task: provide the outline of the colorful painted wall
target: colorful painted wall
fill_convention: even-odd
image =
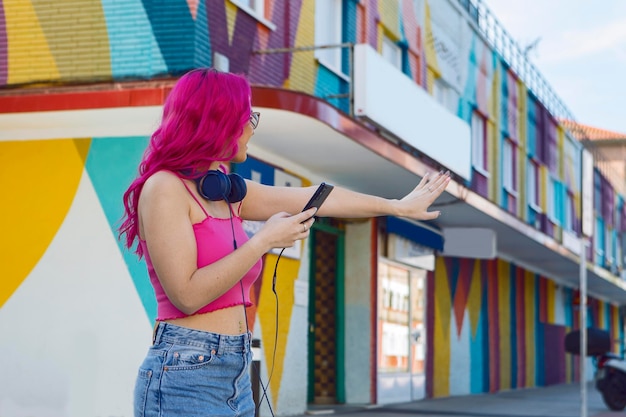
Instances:
[[[0,379],[0,415],[131,415],[132,395],[136,372],[151,341],[152,328],[156,314],[156,305],[144,262],[122,247],[116,232],[122,213],[122,194],[135,175],[148,140],[144,137],[103,137],[68,139],[0,141],[0,186],[5,192],[0,211],[0,228],[3,232],[0,242],[0,331],[4,335],[0,344],[0,365],[4,377]],[[296,252],[282,257],[277,301],[272,292],[272,274],[277,255],[267,254],[262,278],[257,282],[252,295],[257,307],[250,309],[250,323],[255,335],[263,341],[263,363],[266,381],[267,371],[273,363],[273,376],[267,391],[276,407],[281,399],[306,395],[305,379],[293,381],[294,374],[284,375],[285,361],[290,358],[306,365],[306,351],[300,350],[302,335],[291,328],[295,324],[293,296],[295,280],[308,270],[300,270],[304,248],[299,246]],[[285,183],[302,184],[302,179],[251,158],[237,168],[241,174],[267,184]],[[247,224],[248,232],[253,233],[258,225]],[[297,312],[302,320],[306,321],[306,312]],[[307,405],[303,398],[298,407]]]
[[[348,92],[350,62],[347,48],[342,50],[341,74],[320,64],[313,51],[257,53],[278,48],[299,48],[315,45],[315,0],[266,0],[264,10],[256,11],[230,0],[172,0],[158,6],[146,0],[119,2],[76,0],[56,3],[39,0],[0,1],[0,87],[111,81],[144,80],[177,75],[191,68],[216,64],[216,57],[226,58],[230,71],[247,73],[253,83],[298,90],[321,97],[345,111],[349,110],[348,99],[335,97]],[[381,51],[384,38],[396,43],[402,55],[402,70],[468,123],[477,111],[486,122],[485,166],[475,168],[469,187],[560,242],[563,230],[577,234],[580,220],[580,145],[572,139],[508,64],[484,39],[473,24],[474,16],[463,11],[463,2],[422,0],[344,0],[342,8],[342,42],[367,43]],[[603,267],[619,269],[624,263],[612,242],[620,240],[624,227],[605,217],[608,212],[625,211],[615,198],[601,201],[602,218],[598,219],[597,251],[605,255],[595,257],[594,261]],[[536,185],[531,191],[524,180],[530,169],[536,170]],[[604,195],[615,194],[609,185],[598,185],[598,191]],[[507,186],[503,177],[512,169],[512,185]],[[504,153],[505,144],[512,148],[512,156]]]
[[[0,330],[12,344],[0,343],[0,367],[14,377],[0,379],[0,416],[19,412],[38,414],[31,401],[33,392],[44,393],[37,403],[49,410],[78,415],[121,415],[130,401],[135,369],[149,343],[155,308],[143,263],[123,251],[115,235],[122,191],[133,176],[147,136],[75,137],[62,135],[49,140],[0,140],[0,184],[6,192],[0,211],[0,277]],[[349,69],[347,50],[342,55],[341,75],[318,63],[313,51],[261,54],[253,51],[312,46],[315,42],[315,0],[267,0],[260,16],[229,0],[103,1],[0,0],[0,84],[5,95],[26,87],[84,84],[108,82],[145,81],[174,76],[194,67],[213,65],[218,57],[227,58],[230,71],[247,73],[252,83],[288,88],[322,97],[347,112],[347,100],[327,96],[346,93]],[[508,65],[481,37],[455,0],[343,0],[343,41],[369,44],[380,51],[384,37],[393,40],[403,53],[401,70],[469,124],[474,112],[486,120],[485,166],[475,170],[469,187],[559,242],[570,218],[572,232],[578,232],[580,189],[580,148]],[[577,369],[559,348],[562,335],[576,323],[573,292],[507,262],[441,259],[430,281],[430,339],[437,349],[430,349],[428,385],[433,396],[487,391],[571,381]],[[616,244],[626,230],[624,201],[597,172],[595,189],[597,231],[590,254],[599,266],[622,265]],[[278,359],[298,362],[297,346],[289,341],[304,313],[288,307],[279,310],[290,331],[279,334]],[[595,299],[590,321],[623,337],[616,307]],[[264,285],[254,292],[261,298],[255,324],[266,340],[273,328],[272,301],[264,297],[268,290]],[[271,387],[276,403],[287,397],[296,384],[278,363]],[[538,170],[533,204],[526,182],[531,164]],[[513,191],[504,187],[503,172],[513,166]],[[292,278],[301,274],[299,261],[285,260]],[[514,150],[512,161],[503,158],[506,141]],[[259,167],[265,180],[279,172]],[[283,291],[293,290],[289,281]]]
[[[461,258],[437,257],[435,271],[428,275],[428,292],[431,296],[428,303],[427,326],[429,335],[427,365],[427,395],[435,397],[479,393],[573,382],[577,380],[579,358],[566,353],[564,349],[564,338],[566,333],[578,327],[579,304],[577,291],[557,284],[553,281],[504,260],[485,261]],[[588,325],[608,330],[614,340],[623,339],[623,328],[618,307],[603,301],[589,298]],[[620,353],[617,343],[614,352]]]
[[[146,138],[91,138],[15,141],[0,141],[0,185],[6,192],[0,212],[2,235],[0,242],[2,284],[0,288],[0,331],[4,334],[0,346],[0,366],[4,369],[0,382],[0,415],[131,415],[131,395],[137,368],[150,342],[151,322],[155,309],[151,303],[143,266],[122,251],[115,235],[115,226],[120,214],[119,195],[136,169],[135,165],[146,143]]]

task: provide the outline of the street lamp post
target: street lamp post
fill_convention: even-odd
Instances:
[[[580,294],[580,312],[579,316],[580,340],[580,379],[581,401],[581,408],[580,417],[587,417],[587,392],[586,369],[587,343],[588,336],[587,331],[587,279],[586,256],[588,241],[587,237],[582,236],[580,240],[580,272],[579,276]]]

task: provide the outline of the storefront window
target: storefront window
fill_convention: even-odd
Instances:
[[[378,368],[380,373],[387,373],[410,372],[414,374],[419,374],[425,372],[425,271],[413,268],[381,262],[379,266],[379,306],[378,310],[379,326],[379,359]]]

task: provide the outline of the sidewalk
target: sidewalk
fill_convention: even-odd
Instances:
[[[580,385],[576,383],[537,388],[512,390],[493,394],[485,394],[429,399],[407,403],[375,406],[311,406],[305,415],[342,415],[354,417],[380,417],[416,415],[422,417],[440,417],[444,416],[467,417],[581,417],[581,406]],[[587,417],[626,417],[626,412],[611,412],[604,404],[600,394],[591,382],[587,389]]]

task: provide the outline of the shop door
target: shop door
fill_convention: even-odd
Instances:
[[[378,263],[378,283],[378,369],[377,402],[382,404],[423,399],[425,394],[426,322],[426,271],[385,260]]]
[[[309,343],[309,379],[308,402],[314,404],[333,404],[345,402],[343,366],[343,323],[340,319],[343,315],[343,232],[337,228],[322,224],[318,221],[313,228],[309,237],[310,249],[310,260]]]

